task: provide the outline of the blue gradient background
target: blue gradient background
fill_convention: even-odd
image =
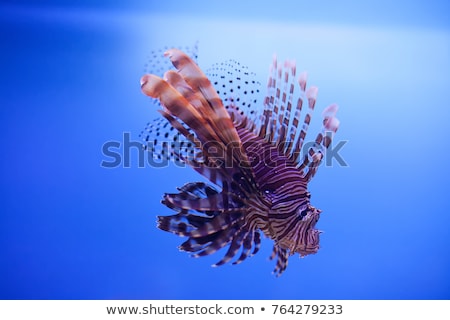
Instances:
[[[263,3],[173,1],[163,4],[135,0],[120,3],[99,1],[39,1],[2,1],[0,5],[0,147],[1,200],[0,227],[0,299],[450,299],[450,234],[448,123],[450,115],[450,9],[447,1],[296,1],[279,1]],[[210,267],[221,255],[194,260],[175,249],[182,239],[155,229],[156,215],[170,214],[169,210],[159,203],[162,195],[187,182],[202,179],[188,169],[100,168],[102,144],[109,140],[121,141],[123,132],[129,132],[135,140],[145,123],[157,115],[148,98],[140,93],[139,83],[149,51],[168,45],[191,45],[199,40],[199,65],[205,68],[216,62],[234,58],[249,66],[264,84],[273,52],[277,52],[280,58],[295,58],[299,69],[309,71],[311,83],[319,86],[318,112],[329,103],[339,102],[341,126],[336,138],[349,141],[341,153],[350,167],[323,167],[311,184],[312,203],[324,211],[317,227],[323,230],[319,254],[301,259],[291,257],[288,271],[279,278],[272,277],[273,262],[266,261],[272,248],[269,240],[264,241],[262,252],[238,266]]]

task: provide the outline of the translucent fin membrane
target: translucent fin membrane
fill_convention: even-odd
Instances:
[[[195,147],[195,143],[188,139],[176,129],[164,118],[161,117],[149,122],[139,136],[143,139],[143,148],[149,152],[155,160],[169,160],[181,164],[185,163],[187,160],[191,161],[193,160],[201,162],[203,158],[202,151]],[[193,134],[189,127],[182,123],[185,130]]]
[[[261,84],[257,79],[255,74],[249,71],[247,67],[234,60],[229,60],[224,62],[214,64],[211,68],[207,69],[206,74],[221,98],[226,109],[234,108],[236,110],[241,114],[254,121],[258,115],[263,111],[259,104]]]

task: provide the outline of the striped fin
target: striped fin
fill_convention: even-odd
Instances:
[[[247,225],[243,223],[245,214],[244,203],[234,202],[232,194],[225,194],[202,182],[196,183],[189,183],[180,188],[178,194],[166,194],[162,203],[179,212],[173,216],[158,216],[158,228],[188,238],[179,248],[183,251],[193,252],[192,257],[199,257],[212,254],[228,245],[229,247],[223,258],[213,266],[220,266],[230,261],[242,247],[241,254],[234,264],[242,262],[249,256],[256,253],[259,249],[260,243],[260,235],[258,231],[247,229]],[[226,205],[222,202],[226,197],[231,197]],[[254,250],[250,253],[252,246]]]
[[[179,249],[183,251],[192,252],[194,258],[213,254],[228,245],[229,247],[223,258],[212,266],[220,266],[230,261],[242,247],[242,252],[239,258],[232,264],[239,264],[248,257],[257,253],[261,244],[259,231],[250,231],[241,227],[243,216],[238,213],[224,213],[230,218],[225,222],[223,215],[216,215],[209,217],[194,215],[183,211],[178,214],[171,216],[159,217],[158,227],[163,230],[171,232],[181,236],[185,236],[190,237],[180,245]],[[255,248],[250,255],[250,251],[253,246]]]
[[[164,112],[171,115],[173,119],[178,118],[189,127],[204,146],[206,145],[210,146],[211,142],[219,142],[213,146],[217,146],[216,154],[209,154],[205,152],[205,149],[202,149],[204,157],[209,156],[209,160],[210,158],[213,164],[217,162],[212,159],[221,160],[226,156],[226,146],[220,144],[219,139],[216,133],[199,111],[193,106],[171,85],[159,77],[152,75],[145,75],[142,79],[142,89],[145,94],[159,99],[165,108]]]
[[[165,194],[164,199],[165,205],[178,208],[190,210],[203,211],[209,210],[220,211],[228,210],[231,207],[235,207],[240,205],[235,202],[241,202],[237,196],[232,193],[222,192],[203,198],[188,198],[183,194]]]
[[[317,87],[309,87],[306,91],[303,100],[307,99],[308,105],[307,113],[305,114],[302,127],[298,136],[294,141],[293,160],[298,163],[299,162],[302,149],[303,145],[309,126],[311,120],[315,105],[318,91]]]
[[[236,231],[235,231],[233,235],[233,238],[225,255],[221,260],[213,265],[215,267],[220,266],[230,261],[237,253],[241,247],[245,236],[247,232],[247,230],[240,229]]]
[[[178,118],[181,120],[190,128],[195,132],[203,144],[204,143],[213,139],[217,139],[217,135],[203,117],[199,110],[193,107],[185,97],[167,82],[155,75],[144,75],[141,79],[141,88],[144,93],[149,96],[160,100],[163,106],[165,111]],[[201,131],[202,135],[196,133]]]
[[[285,155],[296,164],[299,169],[309,168],[308,181],[311,179],[321,161],[326,150],[331,142],[330,136],[337,130],[339,122],[335,116],[337,109],[337,105],[332,105],[326,108],[323,114],[324,119],[322,132],[316,138],[316,142],[315,146],[308,149],[307,153],[302,157],[302,150],[316,102],[318,89],[313,86],[307,88],[307,76],[306,72],[301,73],[296,80],[296,66],[294,61],[285,61],[282,67],[280,66],[275,56],[269,71],[269,77],[267,87],[267,95],[265,98],[265,109],[260,122],[254,133],[268,142],[278,147],[278,150]],[[300,123],[301,111],[306,100],[308,107],[302,121]],[[293,107],[296,87],[300,88],[295,109],[294,111]]]
[[[164,52],[166,52],[169,48],[169,46],[164,46],[166,47],[156,49],[151,51],[150,52],[147,57],[148,61],[144,66],[144,74],[153,74],[162,77],[167,70],[172,70],[175,68],[170,61],[164,56]],[[196,43],[190,46],[172,46],[184,51],[195,63],[198,57],[198,44]],[[160,106],[160,101],[157,99],[153,99],[153,103],[157,106]]]
[[[276,116],[278,112],[278,106],[276,105],[279,95],[280,89],[277,90],[277,81],[278,63],[275,55],[269,70],[269,76],[267,86],[267,96],[265,97],[264,104],[265,107],[263,117],[263,121],[261,122],[262,128],[260,132],[260,137],[265,139],[267,142],[271,143],[275,134]]]
[[[242,217],[242,211],[235,209],[227,210],[223,216],[213,211],[208,211],[213,214],[209,216],[207,214],[201,215],[201,212],[189,210],[177,210],[181,211],[177,214],[169,216],[158,216],[157,226],[162,230],[170,232],[178,235],[196,238],[211,235],[223,230],[229,229],[234,224]]]
[[[271,255],[268,259],[272,260],[277,257],[275,269],[273,271],[273,275],[274,273],[277,277],[281,275],[286,269],[288,265],[288,259],[289,255],[287,249],[284,249],[279,246],[276,243],[273,247],[273,250]]]
[[[176,189],[182,192],[187,196],[197,198],[202,198],[217,194],[219,191],[213,187],[203,182],[195,182],[191,183],[187,183],[181,187]]]
[[[302,172],[303,170],[306,181],[310,181],[314,176],[326,152],[332,141],[334,133],[336,132],[339,126],[339,120],[335,116],[339,107],[335,104],[332,104],[325,109],[322,114],[323,118],[324,118],[323,123],[322,130],[317,136],[314,145],[308,149],[307,154],[305,155],[302,163],[298,164],[298,167]],[[307,173],[304,172],[306,168],[308,168]]]
[[[192,255],[192,257],[196,258],[213,254],[215,253],[227,245],[232,240],[235,233],[235,232],[234,228],[228,228],[216,233],[213,239],[211,236],[211,240],[202,248],[202,250]]]
[[[257,237],[259,237],[259,232],[255,231],[249,231],[244,237],[242,245],[242,252],[238,259],[232,264],[239,264],[241,263],[248,257],[255,254],[257,251],[257,243],[258,245]],[[251,249],[254,244],[255,244],[255,251],[254,251],[250,254]]]
[[[208,119],[208,117],[212,115],[210,108],[204,108],[204,106],[208,105],[208,102],[199,91],[195,91],[186,81],[181,74],[173,70],[168,70],[164,75],[164,80],[175,88],[180,94],[186,98],[193,107],[203,113],[205,118]],[[212,128],[214,123],[211,123]]]
[[[269,76],[267,86],[267,94],[265,98],[265,109],[262,117],[261,126],[255,133],[268,142],[272,143],[278,147],[280,151],[289,154],[292,148],[293,141],[297,135],[298,120],[303,102],[303,98],[299,97],[297,103],[297,108],[293,117],[292,110],[296,84],[296,65],[294,61],[286,60],[282,66],[278,62],[275,55],[269,70]],[[302,72],[300,79],[306,75]],[[302,88],[305,88],[300,86],[302,96],[303,93]]]
[[[199,68],[186,54],[179,50],[175,49],[171,49],[164,54],[169,57],[178,72],[195,92],[199,90],[209,104],[201,104],[197,109],[207,117],[211,125],[216,132],[220,132],[224,143],[239,141],[239,138],[232,122],[222,103],[221,99],[218,95],[208,79]]]
[[[283,82],[283,70],[281,66],[278,66],[277,58],[274,56],[272,65],[269,72],[268,89],[271,93],[270,97],[266,97],[265,103],[268,108],[271,112],[270,114],[271,116],[268,123],[269,124],[266,138],[268,142],[273,142],[274,145],[278,145],[280,141],[280,136],[284,132],[285,128],[282,121],[284,111],[285,107],[282,100],[285,95],[285,91],[287,82]],[[282,89],[283,85],[285,87]]]

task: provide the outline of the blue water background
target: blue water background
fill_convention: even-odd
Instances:
[[[1,148],[0,165],[0,299],[450,299],[449,119],[450,114],[450,7],[447,1],[311,1],[242,2],[233,0],[225,2],[181,1],[129,1],[120,3],[96,1],[60,2],[4,1],[0,4],[0,144]],[[123,132],[129,132],[135,141],[146,122],[158,115],[148,98],[140,93],[139,83],[149,51],[168,45],[192,45],[199,41],[199,65],[205,69],[213,63],[233,58],[248,66],[263,84],[274,52],[281,58],[296,58],[298,69],[309,71],[309,82],[319,87],[315,127],[321,110],[330,103],[338,102],[341,126],[335,139],[349,141],[340,152],[349,166],[322,167],[310,186],[313,204],[324,211],[317,227],[323,231],[319,253],[302,259],[291,257],[287,271],[278,279],[271,275],[274,264],[267,260],[273,244],[265,239],[260,253],[238,266],[209,267],[225,252],[195,260],[175,249],[183,239],[156,229],[156,216],[172,213],[160,203],[162,194],[191,181],[202,180],[192,170],[176,168],[137,168],[137,151],[133,149],[132,168],[102,169],[102,144],[111,140],[122,141]]]

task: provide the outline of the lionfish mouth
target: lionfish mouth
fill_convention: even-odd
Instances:
[[[162,55],[168,57],[175,68],[167,70],[164,75],[146,74],[140,80],[142,93],[156,99],[163,108],[159,111],[163,117],[149,124],[143,132],[144,146],[155,158],[169,159],[187,165],[205,177],[211,183],[191,182],[179,188],[177,193],[165,194],[162,203],[174,211],[174,215],[158,217],[158,228],[186,238],[179,248],[197,257],[213,254],[224,247],[228,248],[223,258],[213,266],[218,266],[230,261],[240,252],[233,264],[237,264],[258,252],[261,242],[261,233],[274,241],[271,259],[277,259],[274,273],[278,276],[286,270],[289,256],[298,253],[302,256],[315,253],[319,248],[319,230],[314,229],[321,211],[309,205],[310,195],[306,187],[315,174],[340,124],[336,117],[337,105],[330,105],[323,113],[323,126],[312,144],[304,151],[304,142],[316,101],[317,87],[306,87],[306,72],[297,76],[295,63],[290,60],[281,65],[274,57],[270,70],[267,91],[262,108],[258,107],[259,83],[247,68],[232,60],[213,66],[208,73],[209,77],[203,73],[192,57],[178,49],[170,49]],[[303,122],[299,119],[304,111]]]

